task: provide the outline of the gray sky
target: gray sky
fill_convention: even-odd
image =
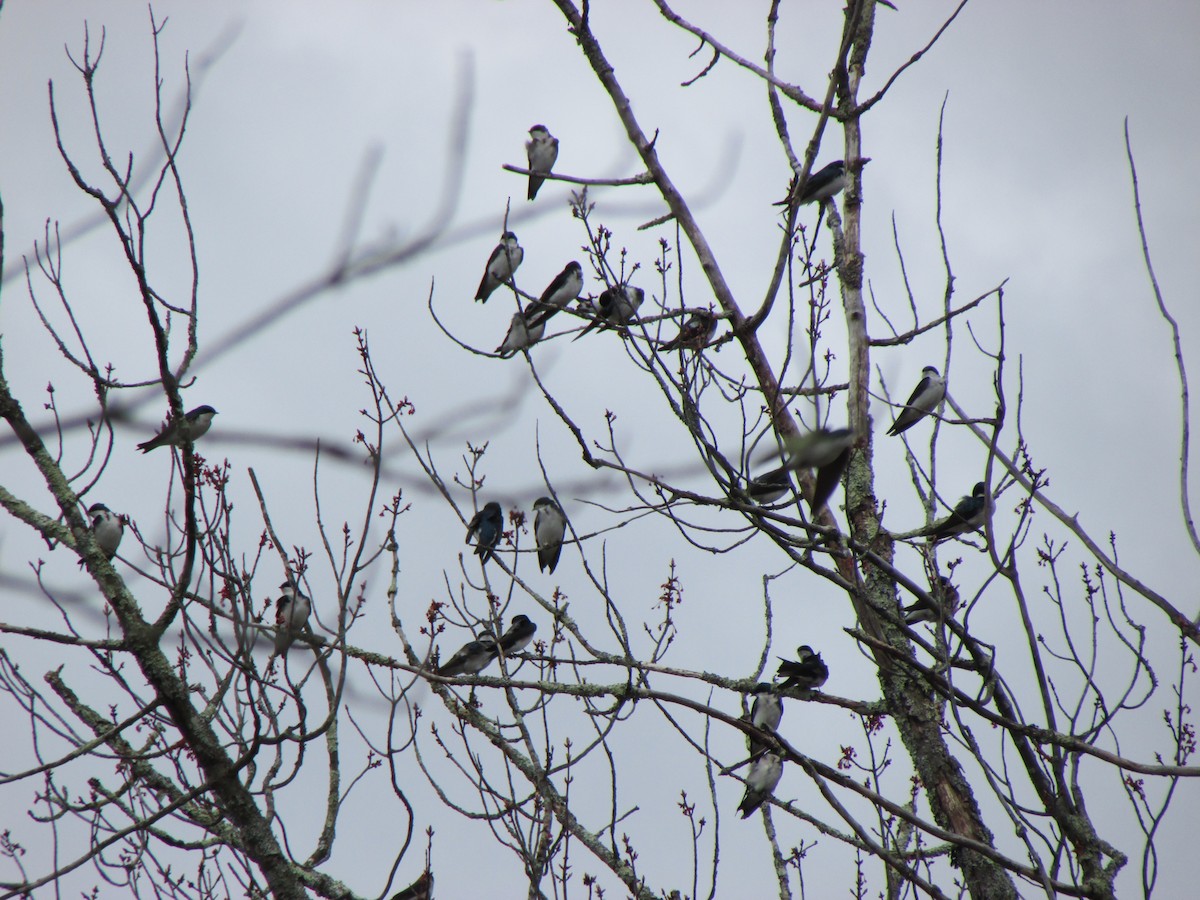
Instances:
[[[567,187],[547,182],[534,205],[524,201],[525,181],[499,167],[523,162],[527,127],[543,121],[562,142],[557,171],[589,177],[639,172],[611,107],[551,4],[523,2],[156,4],[169,21],[162,45],[166,96],[177,96],[185,51],[197,76],[211,47],[224,50],[200,83],[180,162],[198,243],[202,342],[213,343],[324,270],[338,241],[352,188],[373,147],[382,152],[360,233],[365,242],[412,236],[427,227],[450,177],[461,192],[443,242],[416,262],[322,297],[270,325],[261,337],[197,368],[184,404],[209,403],[221,411],[203,451],[230,457],[248,548],[260,528],[245,467],[257,469],[286,544],[319,545],[311,508],[311,457],[220,440],[221,434],[269,433],[349,444],[365,403],[351,329],[365,327],[389,390],[416,403],[415,429],[439,429],[433,448],[445,475],[460,471],[464,440],[488,441],[486,497],[527,508],[542,488],[534,437],[578,531],[593,532],[617,521],[584,498],[620,508],[628,499],[619,484],[584,467],[572,440],[535,391],[524,363],[466,355],[431,322],[425,298],[459,339],[488,352],[502,340],[513,305],[498,293],[485,307],[471,300],[509,199],[526,258],[517,280],[536,293],[579,251],[584,235],[567,212]],[[908,307],[893,246],[893,218],[921,315],[936,316],[946,284],[933,214],[938,111],[946,95],[942,220],[960,304],[1005,280],[1010,416],[1015,416],[1016,367],[1024,372],[1023,431],[1057,501],[1101,538],[1116,530],[1123,564],[1187,610],[1196,566],[1178,522],[1178,392],[1169,334],[1155,307],[1140,258],[1122,130],[1128,116],[1156,275],[1193,358],[1198,344],[1194,290],[1200,205],[1191,171],[1197,146],[1200,14],[1194,3],[974,3],[934,48],[865,119],[864,241],[869,285],[880,308],[904,328]],[[702,66],[693,40],[668,26],[648,3],[594,3],[594,28],[674,180],[689,197],[743,308],[762,296],[776,252],[777,220],[769,205],[785,192],[790,171],[772,133],[761,83],[725,61],[691,89],[678,87]],[[95,170],[81,87],[62,47],[80,48],[84,21],[108,36],[98,86],[106,136],[119,159],[151,149],[152,67],[147,9],[137,4],[7,2],[0,17],[0,188],[4,198],[7,277],[50,219],[72,224],[93,211],[68,180],[50,133],[46,83],[52,78],[69,147]],[[606,536],[610,578],[631,622],[649,618],[672,557],[686,586],[673,665],[749,675],[762,649],[762,576],[783,564],[761,541],[725,557],[688,551],[667,523],[649,518]],[[603,411],[617,411],[619,440],[633,468],[662,472],[692,461],[691,444],[609,335],[537,347],[538,371],[592,438],[603,438]],[[151,343],[115,243],[104,229],[70,246],[65,260],[76,309],[97,353],[129,381],[152,377]],[[675,806],[681,788],[703,800],[704,774],[697,760],[643,754],[641,767],[626,769],[620,805],[641,807],[627,825],[652,886],[684,886],[691,851]],[[823,649],[834,670],[830,692],[873,698],[875,678],[843,631],[853,620],[843,596],[807,572],[793,572],[773,585],[775,655],[806,641]],[[403,615],[414,616],[457,580],[463,529],[451,510],[423,486],[395,440],[397,479],[415,508],[401,520]],[[56,360],[19,278],[6,281],[0,311],[7,376],[31,412],[51,379],[64,415],[89,410],[89,391]],[[470,896],[487,865],[519,884],[515,862],[485,830],[438,807],[413,767],[420,828],[433,823],[439,896]],[[170,463],[135,451],[165,407],[154,397],[119,434],[114,458],[96,494],[155,534]],[[836,3],[784,11],[778,42],[780,76],[821,95],[842,19]],[[879,10],[864,97],[926,42],[953,6],[939,1]],[[674,230],[634,231],[662,209],[649,188],[595,190],[596,215],[644,267],[636,282],[659,294],[652,266],[659,235],[675,244]],[[345,822],[329,872],[366,894],[382,885],[380,829],[368,806]],[[722,897],[732,890],[734,862],[752,863],[748,890],[771,885],[760,826],[731,820],[741,786],[722,780]],[[753,61],[763,57],[762,7],[692,2],[677,9]],[[845,714],[791,704],[781,732],[827,763],[861,735]],[[877,434],[877,481],[892,529],[915,527],[921,515],[898,441]],[[990,369],[960,325],[950,392],[974,416],[994,411]],[[873,357],[894,395],[906,395],[925,364],[942,365],[943,338],[937,333]],[[976,443],[943,429],[938,486],[951,503],[980,477],[985,454]],[[355,467],[328,466],[321,487],[330,522],[359,521],[364,479]],[[572,550],[554,578],[533,578],[547,592],[560,582],[578,616],[600,615]],[[0,568],[19,574],[46,549],[6,519],[0,521]],[[359,644],[396,655],[379,574]],[[463,92],[469,140],[463,172],[447,171],[447,136]],[[187,286],[177,233],[164,232],[159,280],[165,290]],[[981,605],[971,627],[1005,647],[1013,610]],[[682,274],[689,306],[710,302],[695,261],[685,253]],[[82,586],[68,553],[51,553],[53,583]],[[35,596],[20,596],[5,619],[44,624]],[[812,786],[789,771],[778,794],[816,804]],[[966,320],[992,346],[995,308],[988,303]],[[786,321],[777,314],[763,330],[766,346],[783,349]],[[972,593],[983,582],[982,562],[968,558],[962,578]],[[817,164],[841,156],[840,134],[828,130]],[[811,128],[808,116],[791,116],[793,139],[801,149]],[[829,327],[839,372],[846,359],[837,321]],[[480,864],[449,866],[454,840]],[[1031,595],[1039,591],[1030,540],[1024,560]],[[1187,863],[1164,860],[1164,879],[1186,878]],[[681,753],[645,710],[641,726]],[[401,886],[420,870],[415,850],[397,876]],[[497,422],[495,402],[509,395],[521,401]],[[788,821],[791,843],[815,836]],[[274,573],[255,591],[265,599],[279,582]],[[880,431],[891,421],[882,405],[872,411]],[[823,875],[849,885],[849,868]],[[577,855],[576,873],[600,869]],[[736,370],[731,346],[717,360]],[[599,539],[584,551],[599,566]]]

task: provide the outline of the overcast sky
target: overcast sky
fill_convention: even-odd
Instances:
[[[500,343],[513,310],[510,296],[471,302],[511,197],[513,227],[527,253],[518,280],[535,294],[579,252],[584,235],[567,210],[568,187],[547,182],[534,205],[504,163],[523,164],[526,129],[541,121],[562,141],[556,170],[580,176],[630,176],[640,171],[609,102],[550,2],[161,3],[164,95],[178,97],[185,53],[197,83],[181,164],[200,262],[201,349],[214,346],[285,296],[318,278],[333,258],[357,181],[378,152],[360,234],[364,243],[409,238],[427,229],[452,180],[458,202],[436,247],[412,263],[320,297],[271,322],[257,338],[198,364],[184,405],[211,404],[221,412],[202,451],[230,457],[249,551],[260,527],[245,471],[255,466],[286,543],[317,547],[309,456],[221,438],[265,433],[349,446],[366,402],[351,329],[365,328],[391,394],[411,398],[445,475],[462,472],[464,441],[488,442],[486,497],[527,508],[543,492],[536,448],[580,533],[615,525],[617,518],[583,500],[620,507],[630,500],[619,483],[582,465],[574,441],[535,391],[524,362],[468,355],[441,334],[426,301],[458,339],[487,352]],[[1024,372],[1023,428],[1037,465],[1049,468],[1052,496],[1102,541],[1115,530],[1124,565],[1194,615],[1195,561],[1178,522],[1179,397],[1171,344],[1141,263],[1122,128],[1128,118],[1156,275],[1193,361],[1198,358],[1196,291],[1200,190],[1191,176],[1200,123],[1200,11],[1194,3],[976,2],[864,120],[864,239],[868,284],[880,309],[905,328],[908,305],[893,244],[893,221],[921,315],[938,314],[946,281],[934,218],[937,118],[945,101],[942,221],[960,303],[1005,281],[1010,402]],[[153,60],[145,5],[8,1],[0,14],[0,191],[4,200],[5,281],[0,308],[6,378],[32,415],[52,380],[62,415],[90,413],[90,391],[58,361],[29,301],[19,266],[48,220],[75,224],[95,211],[69,180],[50,131],[46,82],[52,80],[68,147],[96,173],[84,95],[63,45],[79,55],[86,23],[107,38],[97,88],[106,137],[117,159],[151,155]],[[776,252],[778,219],[769,204],[784,194],[791,173],[773,135],[762,83],[727,62],[684,90],[708,57],[645,2],[594,2],[593,27],[673,179],[688,197],[744,310],[762,296]],[[723,557],[689,551],[668,523],[648,518],[606,536],[609,576],[631,622],[649,618],[673,557],[686,587],[673,665],[747,676],[763,651],[762,578],[786,562],[764,542]],[[604,410],[616,411],[619,442],[633,468],[662,473],[692,464],[692,443],[609,335],[540,345],[533,354],[546,383],[593,439],[604,437]],[[94,352],[130,382],[154,377],[152,342],[115,241],[100,229],[66,249],[67,278]],[[853,622],[843,595],[805,571],[773,583],[775,654],[811,642],[833,666],[830,692],[874,698],[875,677],[843,630]],[[415,506],[401,521],[402,599],[413,616],[457,582],[462,524],[423,483],[395,440],[394,479]],[[628,772],[629,834],[644,840],[662,827],[671,838],[642,856],[652,886],[678,885],[691,864],[675,805],[680,789],[705,794],[698,763],[681,783],[668,759]],[[125,427],[96,498],[159,531],[170,459],[134,451],[166,409],[153,394]],[[485,864],[518,885],[521,873],[484,827],[466,823],[429,800],[419,807],[418,829],[433,823],[439,897],[478,896]],[[832,4],[784,5],[778,41],[780,76],[821,97],[843,18]],[[595,189],[596,216],[643,267],[638,284],[658,294],[653,267],[659,236],[675,243],[674,229],[634,230],[663,209],[650,188]],[[863,97],[930,39],[953,4],[899,2],[900,12],[880,8]],[[875,407],[877,483],[894,531],[917,526],[922,515],[898,440],[882,437],[891,416]],[[679,3],[678,10],[753,61],[762,59],[765,4]],[[376,844],[387,827],[364,812],[346,824],[329,871],[365,894],[383,887]],[[845,714],[792,706],[781,731],[827,763],[860,734]],[[772,884],[759,826],[730,819],[741,788],[722,783],[724,863],[753,860],[752,890]],[[894,395],[907,393],[926,364],[942,365],[945,343],[938,332],[872,357]],[[951,394],[975,416],[993,413],[991,369],[959,327]],[[985,452],[974,442],[943,430],[938,488],[951,502],[981,478]],[[322,474],[328,521],[359,520],[365,479],[356,467],[331,465]],[[23,576],[46,547],[0,518],[0,572]],[[358,644],[397,656],[379,576]],[[600,601],[582,579],[577,554],[567,554],[555,578],[534,579],[547,592],[560,582],[579,614]],[[185,290],[188,273],[176,231],[165,229],[158,280],[165,290]],[[45,502],[15,450],[4,447],[3,483]],[[980,607],[972,626],[1002,645],[1013,611]],[[682,276],[689,306],[711,302],[695,260],[685,253]],[[448,166],[448,136],[460,116],[469,134],[463,169]],[[56,552],[50,579],[65,588],[83,586],[68,553]],[[19,595],[3,618],[42,624],[35,595]],[[994,348],[995,307],[986,303],[968,322]],[[762,332],[768,349],[783,350],[786,321],[775,315]],[[828,129],[817,165],[842,156],[839,132]],[[779,793],[804,798],[813,788],[789,772]],[[983,582],[982,561],[969,559],[963,570],[968,591]],[[802,150],[812,118],[793,113],[792,136]],[[482,862],[455,870],[451,838]],[[0,827],[20,820],[27,799],[16,797]],[[723,873],[717,896],[732,896],[733,872]],[[279,580],[275,571],[256,591],[265,600]],[[398,879],[420,872],[414,851]],[[22,645],[34,667],[53,666]],[[837,373],[848,356],[835,339]],[[735,369],[731,345],[717,359]],[[849,869],[826,875],[849,886]],[[578,856],[578,872],[601,868]],[[599,539],[585,551],[599,565]],[[1183,860],[1166,877],[1186,877]]]

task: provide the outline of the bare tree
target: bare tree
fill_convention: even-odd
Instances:
[[[781,898],[810,894],[812,871],[840,871],[854,896],[1112,896],[1132,858],[1146,897],[1158,886],[1160,832],[1182,784],[1198,775],[1189,696],[1198,632],[1194,614],[1121,566],[1115,537],[1099,542],[1058,506],[1022,428],[1024,380],[1007,344],[1004,281],[960,299],[940,218],[930,226],[946,268],[941,307],[932,313],[901,277],[911,322],[898,326],[868,295],[861,241],[867,147],[859,124],[923,52],[862,97],[877,3],[851,0],[828,82],[815,91],[782,80],[776,70],[777,1],[765,18],[766,62],[760,66],[657,0],[664,21],[697,39],[706,56],[684,94],[720,65],[762,83],[781,152],[795,173],[778,209],[779,249],[760,296],[740,297],[723,276],[724,249],[711,245],[620,82],[585,4],[554,0],[645,170],[622,180],[551,170],[542,157],[510,172],[580,186],[570,206],[585,278],[575,292],[521,288],[515,241],[501,240],[485,301],[515,306],[508,337],[496,352],[472,347],[439,317],[436,286],[426,297],[431,317],[463,350],[526,368],[537,393],[495,401],[492,427],[513,407],[540,404],[590,467],[621,488],[588,498],[613,524],[591,533],[574,529],[571,500],[589,486],[560,484],[539,454],[541,501],[505,509],[495,497],[486,428],[462,450],[451,425],[392,388],[366,332],[354,330],[365,403],[354,447],[311,446],[313,509],[322,543],[314,552],[289,540],[257,471],[204,458],[208,418],[184,398],[196,362],[215,352],[199,342],[198,263],[180,155],[190,102],[175,125],[164,112],[162,71],[155,71],[160,162],[136,190],[134,158],[109,148],[96,91],[103,41],[74,53],[94,126],[89,164],[65,141],[50,92],[58,149],[76,185],[100,207],[133,279],[156,354],[153,377],[125,382],[98,363],[77,320],[57,229],[49,227],[24,267],[26,292],[76,377],[71,407],[90,387],[96,409],[64,419],[55,387],[42,417],[10,389],[0,356],[0,412],[39,486],[0,485],[0,503],[14,521],[76,554],[105,601],[103,622],[47,579],[2,573],[13,587],[40,590],[61,618],[57,628],[3,623],[11,642],[58,646],[70,660],[87,660],[93,680],[51,669],[39,684],[5,647],[0,653],[4,704],[28,724],[32,762],[3,776],[10,789],[38,784],[30,828],[53,836],[56,852],[44,870],[25,871],[21,833],[5,835],[5,897],[29,894],[86,866],[114,887],[169,896],[386,896],[431,897],[441,852],[432,823],[444,813],[479,822],[519,861],[527,885],[503,890],[479,873],[495,895],[737,896],[747,867],[769,867]],[[749,543],[770,549],[774,564],[743,579],[761,598],[764,641],[752,672],[723,659],[701,668],[677,664],[687,556],[734,555]],[[174,459],[159,540],[140,523],[124,522],[124,541],[92,499],[135,407],[123,399],[150,386],[166,401],[167,422],[146,448]],[[823,690],[829,671],[817,646],[774,661],[775,617],[804,598],[779,596],[782,577],[834,588],[854,615],[849,632],[879,689],[856,697]],[[581,338],[619,348],[640,390],[614,399],[599,432],[539,366],[543,342]],[[418,502],[452,508],[467,537],[437,599],[417,601],[408,585],[414,558],[432,558],[430,546],[407,547],[399,530],[410,503],[393,462],[402,451],[419,465]],[[331,267],[283,306],[419,258],[446,234],[451,198],[422,235],[402,243],[366,246],[357,239],[358,195]],[[608,533],[649,520],[670,530],[649,608],[633,604],[607,550]],[[595,185],[652,186],[662,203],[655,258],[641,258],[588,192]],[[651,748],[672,769],[690,857],[656,844],[658,823],[639,829],[638,787]],[[891,420],[926,519],[913,529],[891,522],[874,463],[875,424]],[[327,874],[337,838],[358,802],[386,816],[388,841],[359,884]],[[877,359],[926,335],[939,336],[944,353],[915,392],[885,384]],[[658,441],[689,451],[667,472],[658,453],[627,451],[621,411],[654,401],[670,411]],[[841,758],[819,758],[791,723],[821,708],[856,717],[862,734],[840,736]],[[159,222],[174,223],[193,276],[185,289],[159,281]],[[955,372],[990,369],[995,404],[970,410],[954,398]],[[1182,402],[1181,519],[1198,551],[1187,496],[1189,420],[1183,350],[1174,333]],[[723,855],[740,817],[760,820],[767,852],[750,863]],[[363,610],[386,597],[396,654],[370,650]],[[979,458],[976,488],[938,482],[949,444]],[[360,496],[322,490],[329,468],[366,465]],[[973,626],[983,605],[1005,603],[1018,627],[1000,637]],[[1166,747],[1151,759],[1132,737],[1160,714]],[[577,569],[589,596],[570,596],[541,570]],[[1119,783],[1140,835],[1122,827],[1108,800]],[[783,320],[788,341],[780,354],[761,335]],[[295,450],[292,443],[253,433],[246,444]],[[796,121],[811,127],[803,153],[791,138]],[[842,164],[820,167],[838,137]],[[462,863],[461,841],[444,864]],[[236,342],[258,337],[254,320]]]

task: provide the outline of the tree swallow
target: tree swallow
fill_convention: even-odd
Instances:
[[[389,900],[432,900],[432,892],[434,879],[431,870],[426,869],[424,873],[414,882],[406,888],[393,895]]]
[[[746,485],[746,492],[755,503],[765,506],[775,503],[793,489],[789,474],[790,469],[787,465],[773,470],[748,481]]]
[[[962,497],[956,504],[949,517],[933,526],[927,533],[928,539],[935,542],[947,539],[954,536],[977,530],[982,527],[986,519],[989,504],[984,483],[979,481],[974,487],[971,495]]]
[[[124,524],[120,516],[114,513],[103,503],[95,503],[88,509],[88,513],[91,518],[91,526],[94,540],[107,559],[111,561],[115,555],[123,536]],[[80,566],[84,565],[81,559]]]
[[[550,173],[558,155],[559,141],[551,135],[545,125],[533,125],[529,130],[530,139],[525,145],[527,153],[528,169],[543,175]],[[527,200],[532,201],[536,196],[545,179],[539,175],[529,174]]]
[[[498,653],[495,639],[489,635],[482,635],[479,639],[470,641],[452,655],[450,659],[436,670],[437,674],[448,677],[454,677],[466,674],[478,674],[497,658]]]
[[[943,576],[938,579],[938,587],[930,590],[930,595],[934,602],[932,606],[922,598],[917,598],[915,602],[904,608],[904,619],[906,624],[911,625],[927,621],[937,621],[943,618],[952,618],[957,609],[960,597],[957,590],[947,577]]]
[[[499,639],[499,646],[503,651],[506,658],[528,646],[537,630],[537,625],[526,616],[520,613],[512,619],[509,627]]]
[[[811,513],[815,516],[825,505],[836,488],[847,465],[857,435],[849,428],[828,429],[819,428],[805,435],[784,442],[789,454],[786,464],[787,468],[814,468],[816,472],[813,496],[810,505]]]
[[[784,200],[775,203],[776,206],[802,205],[829,200],[844,189],[846,182],[844,160],[835,160],[816,172],[810,173],[801,193],[797,197],[797,179],[794,175],[787,196]],[[860,167],[871,160],[864,157],[859,162]]]
[[[311,611],[311,601],[290,582],[284,582],[280,587],[282,592],[276,603],[276,633],[274,639],[274,655],[284,655],[292,644],[296,634],[305,627]]]
[[[481,557],[484,564],[494,556],[493,552],[503,533],[503,513],[499,503],[494,501],[486,504],[482,510],[478,511],[470,521],[465,543],[476,543],[476,555]]]
[[[828,200],[843,190],[846,182],[844,160],[835,160],[817,171],[810,174],[796,202],[801,205]]]
[[[182,422],[170,420],[160,433],[150,440],[136,445],[144,454],[161,446],[172,446],[181,447],[186,439],[194,441],[209,430],[213,416],[218,413],[215,409],[207,405],[202,405],[186,413]]]
[[[743,819],[747,818],[760,807],[764,800],[772,794],[781,777],[783,767],[781,758],[776,752],[767,751],[752,761],[746,780],[746,791],[738,809]]]
[[[545,327],[545,318],[538,319],[536,308],[531,304],[524,312],[519,311],[513,314],[508,331],[501,345],[496,348],[495,352],[502,358],[506,359],[511,357],[516,353],[532,346],[543,338]]]
[[[595,302],[596,315],[584,330],[572,340],[577,340],[598,326],[604,328],[628,324],[634,317],[644,298],[644,289],[627,285],[616,285],[603,291]]]
[[[704,348],[710,341],[717,327],[717,319],[712,311],[697,311],[690,316],[682,326],[677,336],[673,339],[660,346],[660,352],[668,352],[676,349],[698,351]]]
[[[527,323],[533,326],[544,325],[554,315],[578,297],[583,287],[583,276],[581,264],[572,260],[555,278],[536,301],[527,308]]]
[[[502,236],[500,242],[490,256],[483,276],[474,299],[485,303],[497,287],[510,280],[522,261],[524,253],[514,233],[505,231]]]
[[[923,377],[911,395],[905,407],[900,413],[887,433],[891,435],[897,435],[910,428],[940,404],[944,398],[946,390],[945,380],[934,366],[926,366],[923,370]]]
[[[781,720],[783,711],[782,700],[777,694],[773,685],[761,682],[755,689],[755,697],[746,721],[753,726],[763,731],[772,732],[776,730]],[[747,747],[752,757],[767,748],[766,744],[747,734]]]
[[[781,664],[777,671],[776,679],[785,679],[780,686],[781,689],[789,689],[814,690],[822,686],[828,678],[829,670],[819,654],[806,644],[797,649],[798,660],[792,662],[779,657]]]
[[[553,573],[558,563],[566,527],[565,517],[557,504],[550,497],[540,497],[535,501],[533,508],[535,512],[534,533],[538,549],[539,571]]]

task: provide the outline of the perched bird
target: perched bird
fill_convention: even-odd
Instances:
[[[545,329],[545,320],[536,318],[534,305],[530,305],[524,312],[519,311],[513,314],[508,331],[501,345],[495,351],[501,358],[508,359],[520,351],[531,347],[543,337]]]
[[[91,527],[94,540],[107,559],[111,561],[114,557],[123,537],[124,523],[119,515],[115,514],[104,503],[95,503],[88,509],[88,513],[91,518]],[[80,566],[84,565],[81,559]]]
[[[210,429],[212,418],[218,413],[212,406],[202,405],[186,413],[182,421],[171,419],[159,434],[150,440],[136,445],[144,454],[161,446],[182,446],[187,439],[194,441]]]
[[[790,468],[785,466],[772,470],[748,481],[746,485],[746,492],[755,503],[764,506],[772,504],[778,501],[793,489],[789,474]]]
[[[941,576],[938,581],[938,587],[930,590],[930,597],[934,601],[932,605],[923,598],[918,598],[903,610],[905,624],[912,625],[926,621],[937,621],[943,618],[951,618],[956,613],[960,598],[957,590],[947,577]]]
[[[526,309],[528,325],[532,327],[543,326],[554,315],[578,297],[583,287],[583,277],[582,268],[579,262],[573,260],[558,274],[537,300]]]
[[[799,194],[796,193],[799,186],[797,177],[793,176],[787,196],[784,200],[776,202],[775,206],[803,205],[815,202],[822,202],[831,198],[843,190],[845,186],[845,160],[836,160],[810,174]]]
[[[501,636],[498,643],[506,658],[524,649],[532,640],[538,626],[530,620],[526,615],[520,614],[513,618],[508,629]]]
[[[418,879],[406,888],[393,895],[389,900],[432,900],[433,880],[432,870],[426,869]]]
[[[846,187],[846,160],[835,160],[825,166],[809,174],[809,180],[804,182],[804,189],[796,195],[796,188],[800,186],[792,181],[792,190],[788,192],[787,200],[782,205],[792,202],[802,206],[806,203],[821,203],[838,194]]]
[[[855,433],[849,428],[828,429],[819,428],[800,437],[790,440],[784,444],[789,453],[786,468],[814,468],[816,472],[813,494],[810,505],[811,513],[815,516],[825,505],[836,488],[847,465],[856,439]]]
[[[934,366],[926,366],[923,370],[923,377],[911,395],[904,408],[897,417],[887,433],[891,435],[897,435],[910,428],[940,404],[944,398],[946,390],[945,380]]]
[[[470,641],[452,655],[450,659],[436,670],[437,674],[448,677],[454,677],[466,674],[478,674],[497,658],[498,653],[495,639],[489,635],[482,635],[479,639]]]
[[[633,320],[644,299],[644,290],[638,287],[626,285],[620,285],[602,292],[597,302],[599,312],[608,321],[617,325],[626,324]]]
[[[798,660],[794,661],[779,658],[781,663],[777,671],[776,679],[785,679],[780,686],[781,689],[789,689],[814,690],[822,686],[828,678],[829,670],[819,654],[806,644],[797,649]]]
[[[493,557],[493,550],[497,545],[503,533],[503,514],[499,503],[494,501],[486,504],[483,509],[477,512],[469,523],[466,541],[469,545],[473,540],[476,545],[476,555],[481,557],[484,564]]]
[[[703,349],[710,341],[717,327],[717,318],[711,310],[701,310],[694,313],[685,321],[676,337],[665,343],[659,348],[661,352],[686,349],[696,351]]]
[[[539,571],[553,573],[558,563],[566,527],[565,517],[557,504],[550,497],[539,497],[532,506],[535,512],[534,534],[538,549]]]
[[[949,517],[933,526],[927,533],[928,539],[935,542],[947,539],[954,536],[974,531],[982,527],[986,519],[989,504],[985,484],[979,481],[974,487],[971,495],[962,497],[955,505]]]
[[[776,730],[781,720],[783,711],[782,700],[777,694],[773,685],[761,682],[755,689],[755,698],[746,719],[749,724],[761,730],[771,732]],[[766,744],[747,733],[747,747],[752,757],[767,748]]]
[[[603,291],[594,303],[596,314],[593,319],[582,332],[572,340],[577,340],[596,327],[606,328],[628,324],[634,317],[644,298],[644,289],[627,285],[616,285]]]
[[[797,202],[801,205],[828,200],[843,190],[846,182],[845,173],[845,165],[843,160],[835,160],[809,176],[799,197]]]
[[[311,600],[298,590],[291,582],[287,581],[280,586],[282,592],[276,603],[276,633],[274,639],[274,655],[285,655],[293,642],[296,634],[304,628],[307,623],[311,610]]]
[[[772,794],[781,777],[783,765],[780,755],[774,752],[766,751],[752,761],[746,780],[746,790],[738,810],[743,819],[747,818],[760,807],[767,797]]]
[[[476,301],[486,302],[492,293],[502,284],[509,281],[523,260],[524,253],[514,233],[506,231],[502,235],[499,243],[490,256],[483,276],[475,296]]]
[[[559,141],[551,135],[545,125],[533,125],[529,130],[530,139],[525,145],[527,153],[528,169],[541,175],[550,173],[558,155]],[[527,198],[531,202],[536,196],[545,179],[536,174],[529,174]]]

